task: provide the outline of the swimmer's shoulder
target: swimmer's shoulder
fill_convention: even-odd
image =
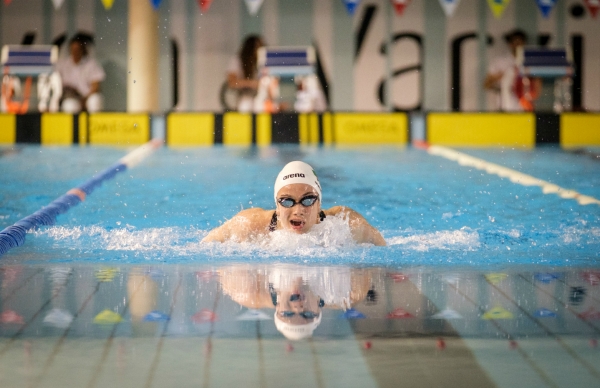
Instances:
[[[371,226],[365,218],[361,214],[350,208],[345,206],[335,206],[324,211],[326,216],[340,216],[349,220],[349,224],[351,228],[351,232],[356,242],[361,243],[369,243],[380,246],[385,246],[386,242],[380,232],[375,227]]]
[[[325,216],[334,216],[341,215],[345,216],[350,215],[357,215],[361,216],[357,212],[350,208],[345,206],[335,206],[328,209],[322,211],[327,215]]]
[[[228,240],[243,241],[247,241],[258,235],[268,232],[268,227],[274,210],[267,210],[259,208],[251,208],[242,210],[222,225],[212,230],[202,241],[205,242],[224,242]]]

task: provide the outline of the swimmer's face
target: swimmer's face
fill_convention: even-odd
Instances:
[[[277,218],[280,225],[285,229],[293,231],[299,234],[308,232],[312,226],[318,223],[321,207],[320,198],[312,206],[306,207],[298,202],[307,196],[318,196],[318,194],[312,186],[306,184],[296,183],[285,186],[278,191],[277,196],[277,200],[284,198],[290,198],[297,203],[289,209],[277,202]]]
[[[276,307],[276,313],[281,321],[287,323],[294,325],[301,325],[309,323],[315,320],[317,315],[321,314],[321,309],[319,303],[320,298],[304,285],[300,281],[294,286],[280,292],[278,296],[278,303]]]

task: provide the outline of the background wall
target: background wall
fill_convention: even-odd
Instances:
[[[340,0],[265,0],[257,16],[250,16],[242,0],[214,0],[208,13],[202,14],[196,0],[163,0],[159,10],[160,48],[160,110],[171,110],[173,101],[172,49],[170,39],[177,43],[178,51],[178,102],[174,110],[220,111],[219,92],[229,60],[235,54],[244,35],[248,33],[261,33],[271,45],[300,45],[317,44],[330,85],[333,109],[344,110],[383,111],[386,106],[378,100],[379,85],[387,74],[388,62],[381,48],[388,36],[389,0],[363,0],[353,17],[347,14]],[[392,44],[390,67],[393,73],[393,105],[401,109],[450,110],[452,106],[452,42],[461,35],[486,30],[494,42],[484,49],[476,37],[462,44],[460,110],[467,111],[491,109],[491,96],[484,94],[479,87],[485,69],[492,58],[507,50],[501,36],[513,27],[521,27],[531,33],[550,34],[550,46],[570,45],[574,34],[583,36],[582,105],[587,110],[600,111],[600,16],[594,20],[587,10],[579,17],[573,16],[573,9],[584,4],[582,0],[560,0],[548,19],[543,18],[532,0],[511,1],[501,19],[496,19],[484,0],[461,0],[452,18],[446,18],[437,0],[413,0],[400,18],[393,14],[391,18],[393,35],[402,34],[406,36]],[[107,79],[103,85],[107,110],[125,111],[127,84],[127,44],[136,44],[127,40],[127,0],[115,0],[112,10],[105,10],[99,0],[66,0],[60,10],[54,10],[51,0],[13,0],[9,6],[0,1],[0,44],[19,44],[25,32],[36,32],[36,43],[49,43],[61,33],[71,35],[78,30],[93,32],[96,38],[95,54],[107,72]],[[357,36],[362,36],[360,50],[356,50]]]

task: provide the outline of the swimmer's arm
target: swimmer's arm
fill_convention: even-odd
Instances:
[[[263,209],[253,208],[241,211],[222,225],[210,231],[207,236],[204,237],[201,242],[223,242],[231,240],[238,242],[242,242],[250,240],[254,236],[259,235],[262,229],[267,229],[264,227],[264,213],[267,213]]]
[[[378,230],[369,224],[364,217],[363,217],[357,212],[349,208],[341,206],[337,206],[325,211],[326,215],[335,215],[342,214],[349,219],[349,223],[352,235],[354,239],[357,243],[370,243],[379,246],[385,246],[386,242]]]

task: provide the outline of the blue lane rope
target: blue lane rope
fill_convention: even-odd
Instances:
[[[81,202],[105,181],[110,180],[118,174],[132,167],[139,162],[162,144],[162,140],[156,139],[136,149],[118,161],[117,163],[96,175],[81,185],[70,190],[65,194],[56,199],[46,206],[32,214],[18,221],[0,232],[0,257],[11,249],[23,245],[25,241],[26,234],[28,230],[35,229],[45,225],[54,225],[58,215],[65,213],[71,208],[77,205]]]

